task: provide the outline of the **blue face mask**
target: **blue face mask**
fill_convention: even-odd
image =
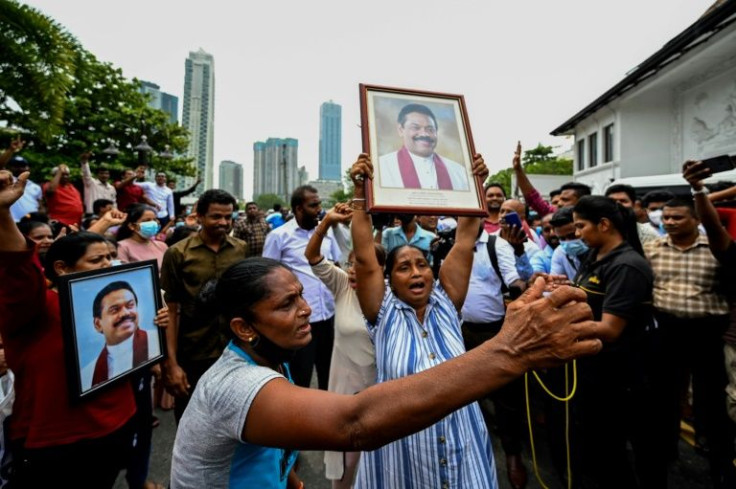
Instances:
[[[583,243],[581,239],[573,239],[575,240],[564,241],[560,241],[559,245],[568,256],[578,256],[584,253],[589,249],[587,245]]]
[[[143,237],[147,239],[152,239],[159,232],[160,228],[159,222],[153,221],[147,221],[139,223],[139,234]]]
[[[239,218],[239,213],[238,211],[234,211],[232,214],[232,219],[235,220]]]
[[[536,232],[538,236],[542,236],[542,226],[537,226],[535,229]]]

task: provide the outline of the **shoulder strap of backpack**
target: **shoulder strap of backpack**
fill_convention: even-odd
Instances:
[[[487,251],[493,268],[500,280],[502,292],[506,293],[507,287],[499,267],[497,254],[496,253],[495,246],[497,235],[490,235],[487,244]]]

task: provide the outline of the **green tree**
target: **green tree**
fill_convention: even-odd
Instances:
[[[332,193],[330,197],[334,203],[344,202],[348,202],[353,199],[354,195],[354,187],[351,179],[350,178],[350,169],[347,169],[343,176],[344,188]]]
[[[270,194],[261,194],[254,200],[260,209],[265,210],[272,209],[275,204],[279,204],[283,207],[286,207],[288,205],[278,195],[269,193]]]
[[[524,170],[527,174],[564,175],[573,175],[573,161],[569,159],[559,158],[553,155],[553,150],[552,146],[545,146],[540,143],[535,148],[525,151],[522,157],[522,163]],[[486,184],[491,182],[500,183],[508,196],[512,195],[511,185],[513,172],[513,168],[506,168],[492,175],[486,180]]]
[[[14,0],[0,0],[0,55],[0,68],[4,74],[0,78],[0,117],[28,142],[23,155],[33,162],[34,178],[48,178],[52,167],[62,163],[68,164],[73,171],[78,171],[78,158],[81,153],[91,151],[96,154],[92,165],[106,161],[113,169],[134,166],[138,160],[133,148],[141,142],[141,136],[146,135],[151,146],[161,152],[167,144],[171,153],[181,156],[188,147],[188,132],[179,125],[170,122],[166,113],[148,106],[147,96],[139,92],[139,81],[125,79],[121,70],[108,63],[101,62],[91,53],[85,50],[59,25],[34,9],[20,6]],[[195,172],[190,159],[177,156],[171,159],[158,158],[154,155],[150,160],[153,167],[171,174],[193,176]],[[119,145],[120,154],[108,162],[102,152],[111,142]],[[47,37],[24,34],[36,24],[50,32]],[[62,49],[48,44],[57,41],[66,51],[53,57],[46,52]],[[0,146],[5,145],[13,135],[8,130],[5,139],[0,138]],[[36,75],[47,77],[36,84]],[[61,98],[61,106],[53,105]]]
[[[36,135],[39,140],[48,142],[53,135],[61,132],[67,95],[73,83],[76,66],[76,54],[80,47],[76,40],[60,25],[34,8],[20,4],[14,0],[0,0],[0,86],[0,120],[4,120],[9,125],[20,127]]]

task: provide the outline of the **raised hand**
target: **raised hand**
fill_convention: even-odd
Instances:
[[[473,159],[472,170],[473,175],[480,177],[482,181],[486,180],[489,174],[489,170],[485,164],[483,158],[480,154],[475,154]]]
[[[512,162],[512,166],[514,170],[518,170],[522,169],[521,162],[521,157],[522,149],[520,141],[519,142],[518,140],[516,149]]]
[[[22,196],[30,174],[29,172],[23,172],[15,182],[12,173],[6,170],[0,170],[0,208],[8,208]]]
[[[21,136],[19,134],[16,139],[11,140],[9,149],[10,148],[14,153],[16,153],[22,150],[26,143],[26,141],[21,140]]]
[[[711,171],[705,164],[700,161],[688,160],[683,165],[683,176],[688,182],[694,190],[699,190],[703,188],[703,180],[711,176]]]
[[[337,223],[341,223],[345,224],[349,223],[352,218],[353,211],[348,204],[344,203],[339,203],[334,206],[332,210],[326,214],[325,219],[331,224]]]
[[[370,157],[367,153],[361,153],[356,161],[352,166],[350,172],[350,177],[357,190],[358,187],[363,188],[364,180],[366,178],[373,179],[373,166],[371,162]]]

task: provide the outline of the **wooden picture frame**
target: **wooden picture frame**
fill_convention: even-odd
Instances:
[[[67,369],[72,399],[82,399],[124,379],[141,370],[146,369],[163,359],[166,353],[165,331],[152,323],[162,303],[158,278],[159,274],[156,259],[60,276],[58,286]]]
[[[374,171],[374,179],[365,181],[367,210],[372,213],[398,213],[446,216],[486,216],[486,208],[481,178],[472,175],[472,160],[475,150],[463,95],[449,94],[360,84],[360,96],[363,151],[371,155]]]

